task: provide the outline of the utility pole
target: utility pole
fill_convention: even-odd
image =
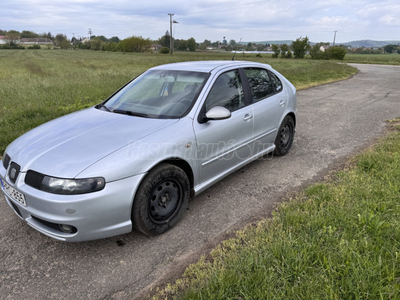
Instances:
[[[89,40],[91,40],[92,32],[92,31],[90,27],[88,32],[89,36]]]
[[[170,16],[170,54],[174,53],[173,52],[173,43],[172,28],[172,16],[174,16],[174,14],[170,13],[167,14]]]
[[[334,35],[333,46],[335,46],[335,42],[336,36],[337,31],[334,31]]]

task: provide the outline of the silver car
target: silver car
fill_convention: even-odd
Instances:
[[[233,61],[198,61],[163,65],[150,69],[127,84],[102,103],[90,108],[64,116],[37,127],[20,137],[8,146],[3,156],[0,171],[1,188],[9,205],[17,215],[35,229],[48,236],[62,241],[80,241],[104,238],[129,232],[134,228],[148,235],[160,234],[172,228],[184,215],[189,200],[229,174],[257,158],[272,152],[276,155],[285,155],[293,143],[296,121],[296,91],[293,85],[269,65],[251,62]]]

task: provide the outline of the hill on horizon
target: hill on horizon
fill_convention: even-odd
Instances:
[[[383,47],[390,44],[396,44],[396,45],[400,44],[400,40],[386,41],[364,40],[361,40],[357,41],[352,41],[345,43],[337,43],[339,46],[339,44],[355,48],[361,47],[365,47],[370,48],[370,47],[375,48]],[[277,40],[273,41],[253,41],[250,43],[261,44],[276,44],[280,45],[285,43],[289,45],[292,43],[292,40]],[[246,45],[250,42],[240,42],[240,44],[245,45]],[[315,42],[310,42],[311,45],[315,45],[317,43]]]

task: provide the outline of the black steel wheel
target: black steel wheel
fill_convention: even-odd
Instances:
[[[274,153],[275,155],[280,156],[286,155],[289,151],[292,145],[294,137],[295,130],[295,126],[293,118],[291,116],[287,115],[282,122],[282,123],[278,131],[277,136],[275,140],[275,144],[276,148],[275,147]]]
[[[163,233],[171,228],[182,218],[187,206],[190,194],[190,183],[184,171],[174,165],[166,164],[161,164],[149,172],[139,187],[135,197],[132,212],[132,221],[135,228],[147,235],[154,235]]]

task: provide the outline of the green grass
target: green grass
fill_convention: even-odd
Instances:
[[[295,198],[280,205],[272,218],[238,232],[235,238],[226,241],[197,263],[188,267],[183,277],[157,294],[153,299],[325,299],[400,299],[400,134],[398,125],[397,131],[388,136],[374,147],[358,155],[347,170],[337,173],[329,182],[313,185]]]
[[[374,64],[395,65],[400,65],[400,54],[346,54],[345,59],[344,57],[344,62],[349,63],[353,63]]]
[[[173,55],[166,55],[155,53],[133,54],[74,50],[0,50],[0,157],[10,142],[29,130],[45,122],[68,113],[99,103],[132,78],[149,68],[158,65],[173,62],[197,60],[215,60],[219,59],[228,60],[232,58],[232,53],[182,53],[177,52]],[[235,59],[240,60],[251,60],[270,64],[288,78],[299,89],[346,78],[357,72],[355,68],[324,61],[272,59],[266,56],[260,58],[253,55],[245,55],[238,53]]]

